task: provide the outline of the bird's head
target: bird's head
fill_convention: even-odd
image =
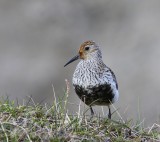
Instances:
[[[74,57],[68,62],[64,65],[64,67],[76,60],[77,60],[77,59],[88,60],[92,58],[102,58],[101,56],[101,52],[98,45],[93,41],[85,41],[87,42],[82,43],[79,49],[79,50],[78,54]]]

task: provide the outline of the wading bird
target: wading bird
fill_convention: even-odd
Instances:
[[[90,106],[91,114],[92,115],[94,115],[94,110],[93,112],[92,106],[96,105],[103,106],[108,106],[109,111],[108,116],[111,120],[111,112],[110,105],[118,100],[119,94],[118,90],[118,86],[115,75],[111,69],[105,65],[102,59],[102,54],[100,49],[98,45],[93,41],[86,41],[80,46],[78,54],[65,64],[64,67],[76,60],[81,59],[77,66],[73,75],[73,85],[75,89],[75,91],[78,96],[86,105]]]

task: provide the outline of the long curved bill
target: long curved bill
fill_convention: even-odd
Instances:
[[[64,67],[73,62],[79,59],[80,57],[81,56],[77,55],[74,57],[64,65]]]

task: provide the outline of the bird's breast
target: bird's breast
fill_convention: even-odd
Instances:
[[[113,102],[117,101],[119,95],[118,93],[118,89],[116,86],[116,79],[114,79],[114,76],[110,69],[107,67],[102,63],[83,62],[82,60],[77,66],[75,71],[73,75],[73,84],[75,88],[76,93],[79,97],[83,101],[88,105],[96,101],[94,104],[97,105],[106,105],[111,103],[109,102]]]
[[[79,85],[85,87],[83,88],[87,88],[89,86],[94,86],[106,83],[107,81],[108,83],[108,78],[104,78],[103,76],[104,72],[104,69],[100,68],[97,66],[95,64],[86,62],[87,63],[81,62],[77,65],[77,66],[75,71],[73,75],[73,84]]]

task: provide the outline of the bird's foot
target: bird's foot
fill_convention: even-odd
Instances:
[[[111,119],[111,113],[108,114],[108,119]]]
[[[108,106],[109,111],[108,115],[108,119],[111,119],[111,114],[112,116],[110,106]]]
[[[94,112],[91,106],[90,109],[92,118],[94,116]]]

